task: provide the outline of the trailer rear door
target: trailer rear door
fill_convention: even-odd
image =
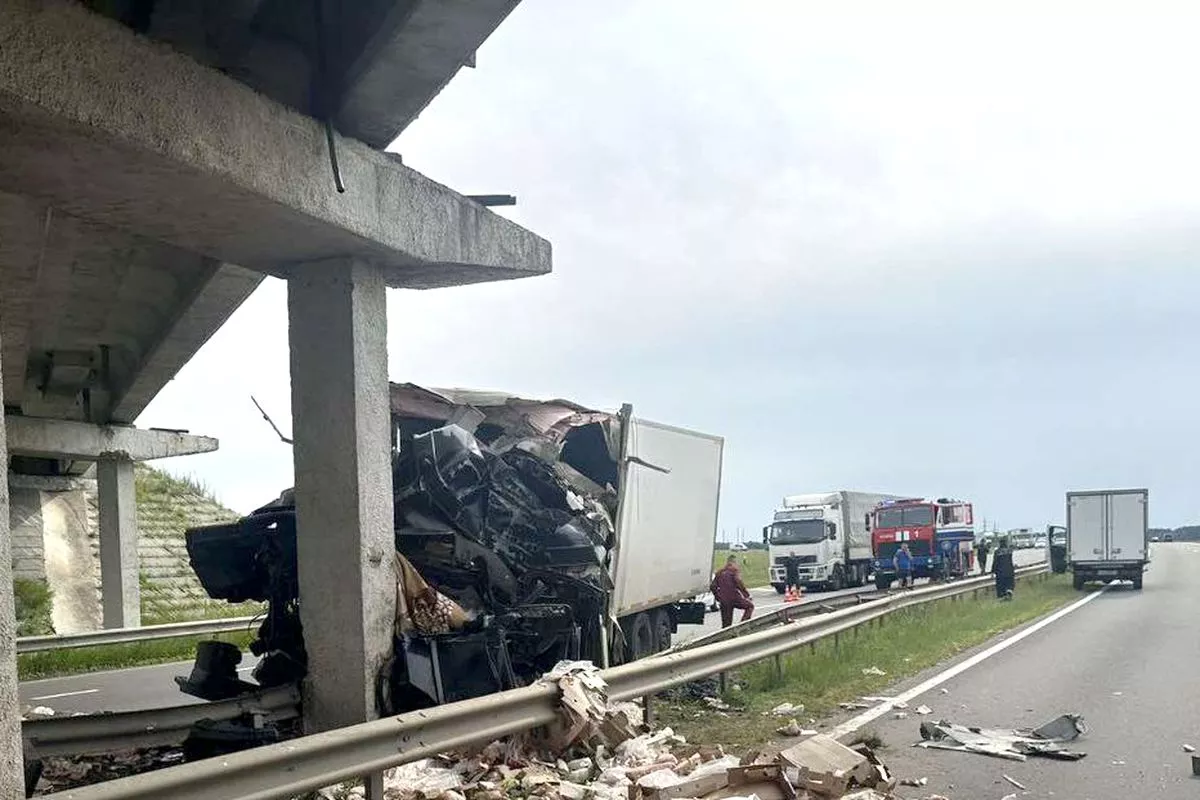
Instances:
[[[1106,517],[1105,510],[1107,497],[1103,494],[1068,494],[1067,521],[1069,544],[1069,559],[1073,562],[1101,561],[1107,558]]]
[[[1146,551],[1147,511],[1147,493],[1141,490],[1115,492],[1108,494],[1108,524],[1107,559],[1113,561],[1145,561]]]

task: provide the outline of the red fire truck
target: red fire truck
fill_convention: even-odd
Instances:
[[[973,566],[974,534],[972,505],[968,502],[946,498],[934,500],[909,498],[880,502],[869,516],[868,523],[872,536],[872,551],[876,586],[880,589],[889,588],[897,576],[893,558],[902,545],[907,543],[910,551],[913,577],[948,578],[967,574]]]

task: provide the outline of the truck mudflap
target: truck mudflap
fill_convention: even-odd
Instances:
[[[678,602],[673,607],[677,624],[693,624],[702,625],[705,621],[706,608],[704,602]]]

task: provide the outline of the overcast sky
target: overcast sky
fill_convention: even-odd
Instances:
[[[389,298],[390,377],[395,381],[498,389],[610,408],[629,401],[639,416],[725,436],[721,528],[753,537],[784,494],[842,488],[967,498],[1003,528],[1062,522],[1065,489],[1148,485],[1153,525],[1200,522],[1196,298],[1200,295],[1200,105],[1195,102],[1200,50],[1194,44],[1195,21],[1138,3],[1136,16],[1105,15],[1102,4],[990,3],[994,13],[952,13],[950,5],[837,2],[622,1],[525,0],[478,53],[478,69],[462,71],[395,145],[407,164],[460,191],[514,193],[520,205],[503,213],[554,243],[554,273],[537,279],[426,292],[392,291]],[[170,470],[199,476],[232,508],[246,512],[292,483],[291,453],[256,415],[252,393],[290,430],[285,285],[270,278],[153,403],[139,421],[219,436],[220,453],[173,461]]]

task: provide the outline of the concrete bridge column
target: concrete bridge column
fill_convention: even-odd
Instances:
[[[13,591],[8,487],[6,479],[0,481],[0,800],[16,800],[24,797],[24,786],[15,644],[16,634],[15,604]],[[8,460],[4,417],[0,414],[0,465],[7,467]],[[3,405],[3,385],[0,377],[0,406]]]
[[[103,626],[107,628],[140,627],[140,598],[137,515],[134,470],[134,461],[122,458],[101,458],[97,463],[97,488],[99,512],[99,535]]]
[[[336,260],[303,264],[289,274],[289,323],[300,601],[300,610],[308,659],[308,673],[304,693],[305,726],[311,733],[376,718],[375,681],[378,670],[391,653],[395,605],[394,548],[385,283],[382,271],[358,260]]]

